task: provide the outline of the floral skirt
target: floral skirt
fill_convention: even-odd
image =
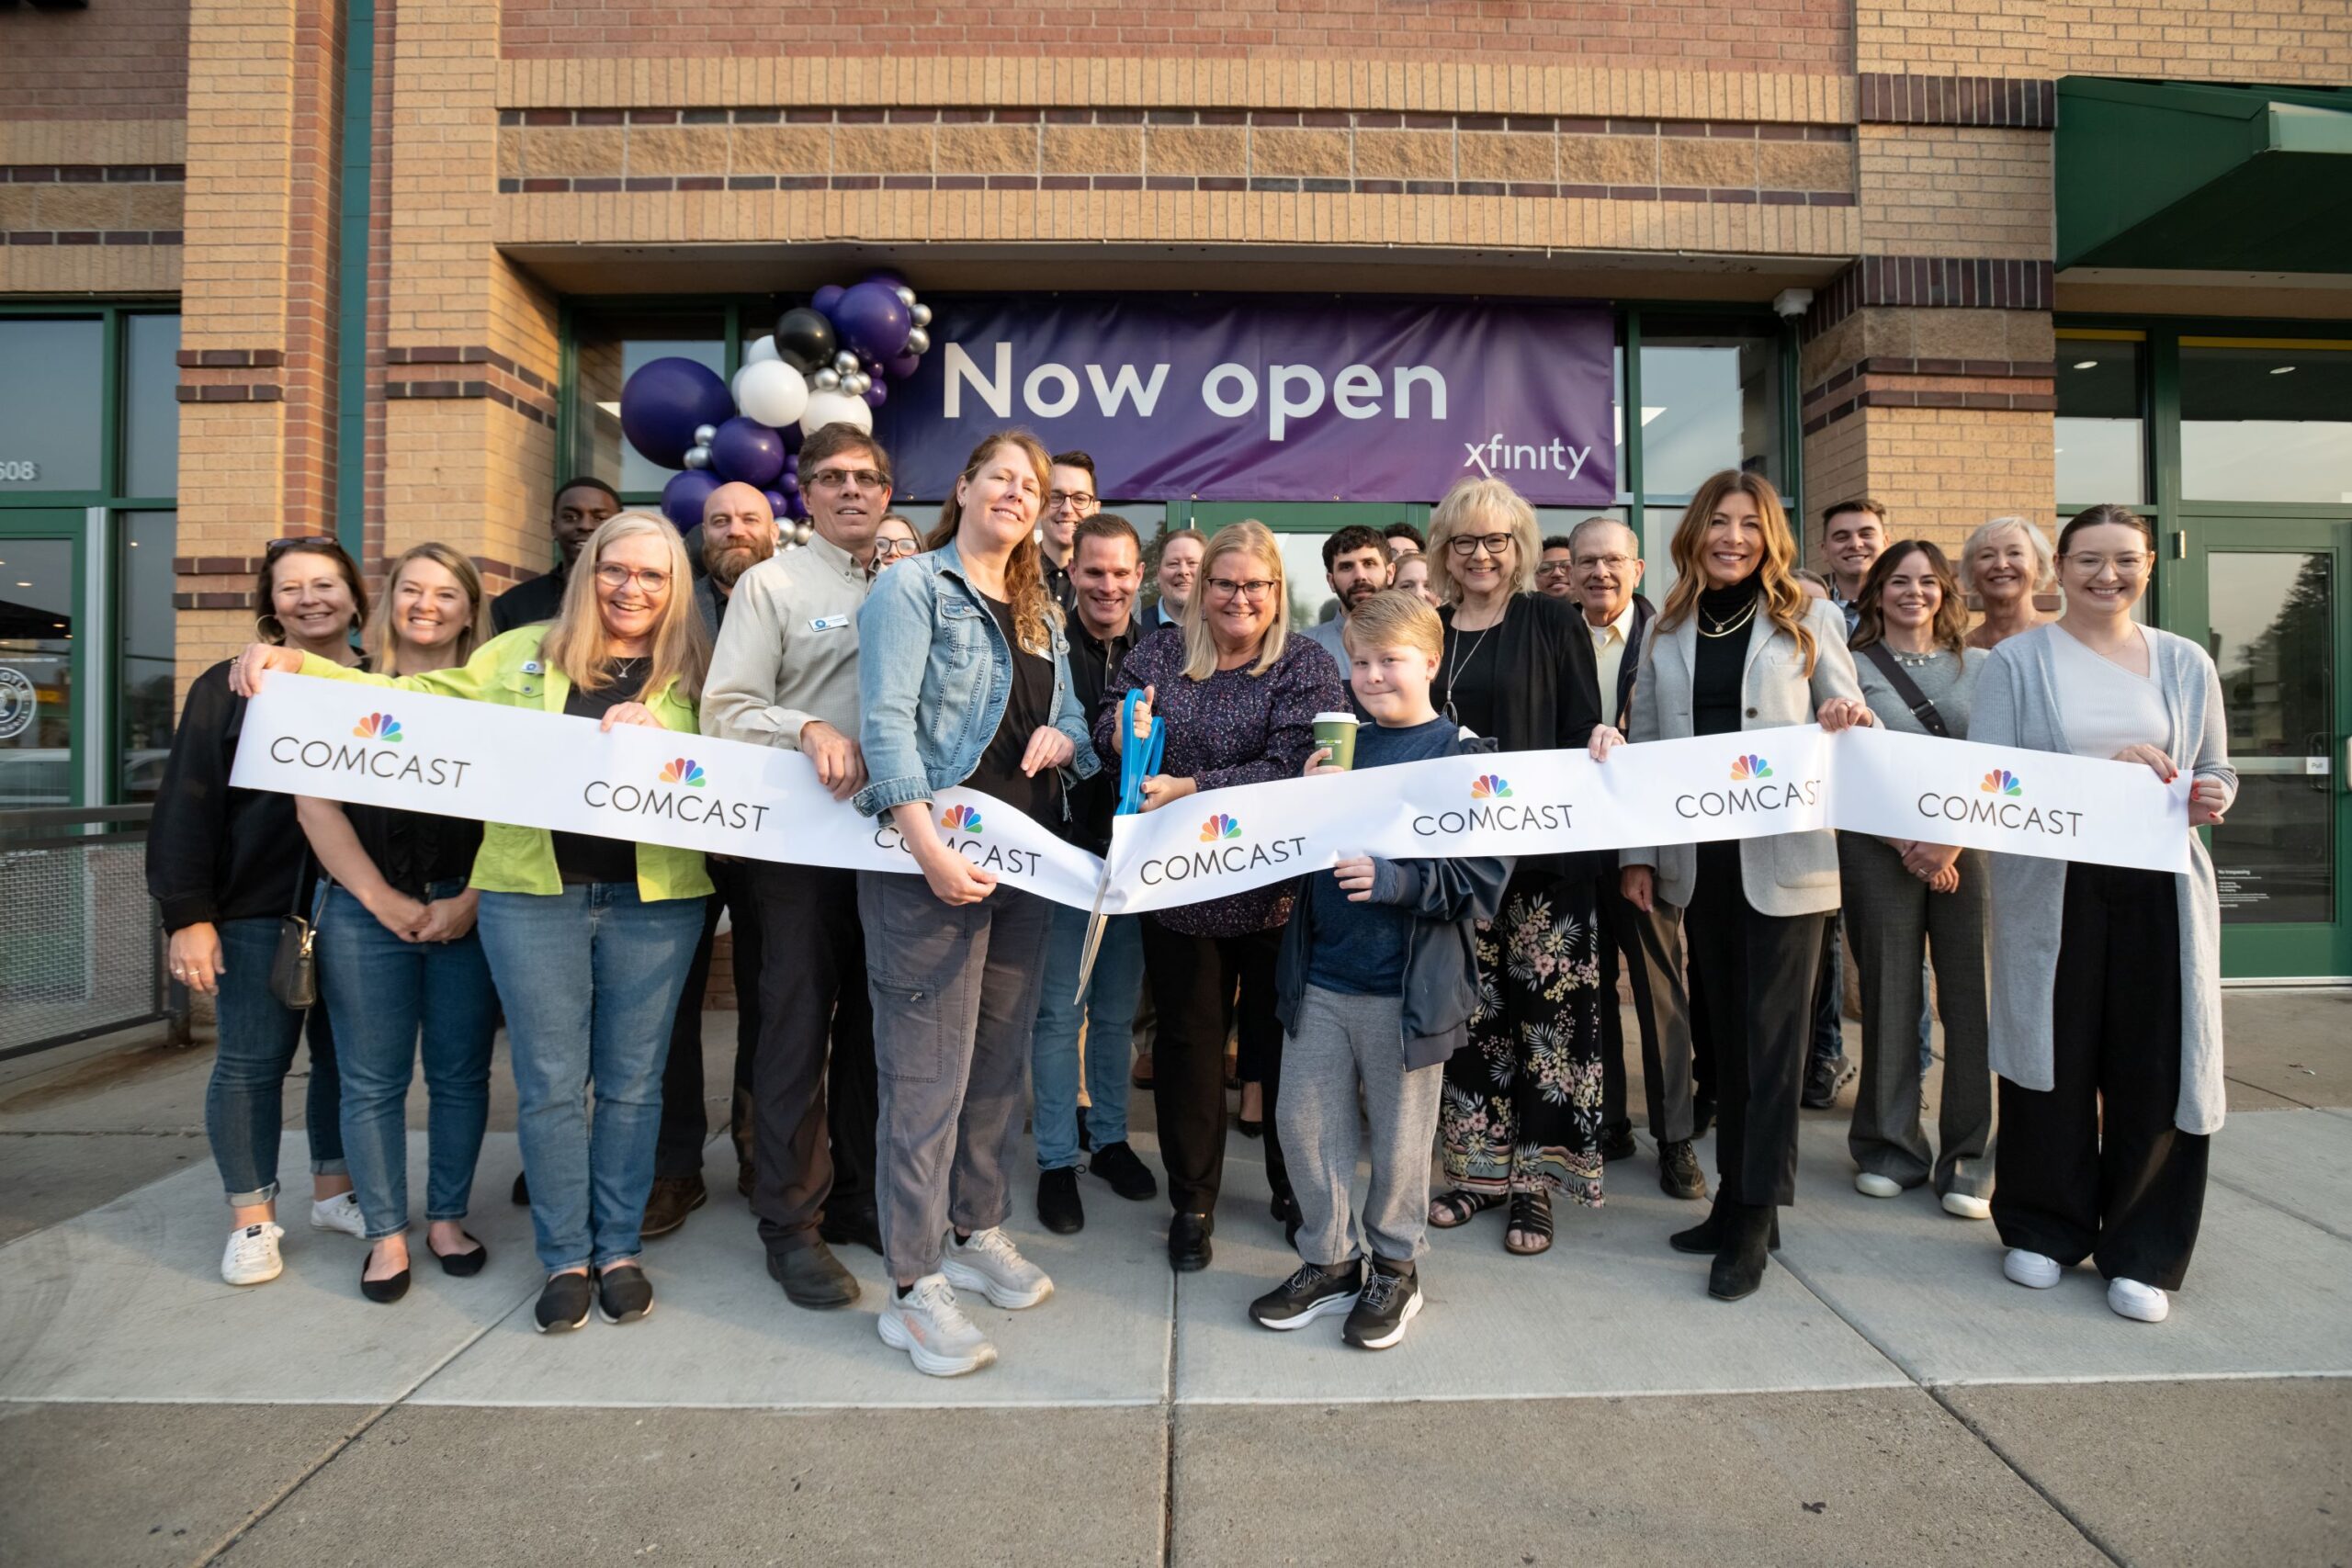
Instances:
[[[1446,1064],[1440,1122],[1442,1168],[1453,1188],[1487,1195],[1549,1189],[1587,1206],[1602,1202],[1602,1084],[1599,929],[1591,878],[1540,869],[1513,875],[1497,920],[1477,931],[1480,1004],[1469,1021],[1467,1042]]]

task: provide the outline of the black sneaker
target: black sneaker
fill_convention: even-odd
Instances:
[[[586,1324],[595,1292],[594,1287],[586,1272],[549,1275],[535,1309],[535,1328],[541,1334],[574,1331]]]
[[[1420,1310],[1422,1300],[1417,1271],[1406,1274],[1391,1272],[1375,1260],[1365,1278],[1363,1287],[1342,1328],[1342,1338],[1355,1348],[1374,1350],[1388,1348],[1400,1342],[1411,1319]]]
[[[1356,1299],[1363,1283],[1363,1265],[1360,1258],[1333,1268],[1304,1262],[1282,1284],[1251,1303],[1249,1315],[1263,1327],[1283,1331],[1299,1328],[1318,1317],[1347,1309]]]
[[[641,1267],[627,1262],[603,1270],[597,1279],[598,1311],[607,1324],[626,1324],[650,1315],[653,1303],[653,1290]]]
[[[1800,1101],[1805,1109],[1828,1109],[1834,1105],[1840,1089],[1858,1075],[1856,1067],[1843,1054],[1814,1058],[1809,1064]]]
[[[1624,1122],[1604,1131],[1600,1142],[1600,1151],[1604,1162],[1616,1162],[1634,1156],[1639,1150],[1630,1122]]]
[[[1126,1141],[1121,1140],[1094,1150],[1088,1164],[1088,1170],[1107,1181],[1118,1196],[1128,1201],[1144,1201],[1155,1197],[1159,1190],[1156,1179]]]
[[[1659,1181],[1661,1189],[1667,1195],[1684,1200],[1704,1200],[1708,1195],[1707,1183],[1690,1140],[1666,1142],[1661,1145],[1659,1155]]]
[[[1039,1177],[1036,1198],[1038,1222],[1049,1232],[1059,1235],[1074,1234],[1083,1229],[1085,1218],[1074,1168],[1064,1167],[1042,1171]]]

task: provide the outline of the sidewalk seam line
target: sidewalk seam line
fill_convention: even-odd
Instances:
[[[2342,1231],[2328,1224],[2286,1208],[2268,1197],[2218,1175],[2212,1174],[2209,1171],[2209,1181],[2296,1222],[2312,1227],[2340,1241],[2352,1242],[2352,1234]]]
[[[1176,1506],[1177,1382],[1182,1275],[1171,1269],[1169,1275],[1167,1353],[1164,1359],[1162,1410],[1164,1459],[1162,1483],[1163,1492],[1159,1558],[1159,1568],[1171,1568],[1174,1517]]]

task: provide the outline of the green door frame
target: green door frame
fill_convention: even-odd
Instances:
[[[17,541],[56,541],[65,544],[70,553],[72,623],[85,629],[89,620],[87,590],[91,567],[86,509],[14,506],[0,511],[0,549]],[[89,700],[98,689],[93,682],[112,674],[98,639],[83,629],[74,636],[68,664],[73,699],[69,706],[69,807],[88,806],[92,745],[105,739],[91,733],[93,707],[106,705]]]

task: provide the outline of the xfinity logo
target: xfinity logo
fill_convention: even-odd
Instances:
[[[1566,447],[1562,440],[1555,437],[1546,445],[1510,443],[1503,433],[1495,433],[1487,443],[1464,442],[1466,455],[1463,468],[1477,468],[1491,478],[1498,468],[1507,471],[1556,471],[1575,479],[1591,454],[1591,448]]]

